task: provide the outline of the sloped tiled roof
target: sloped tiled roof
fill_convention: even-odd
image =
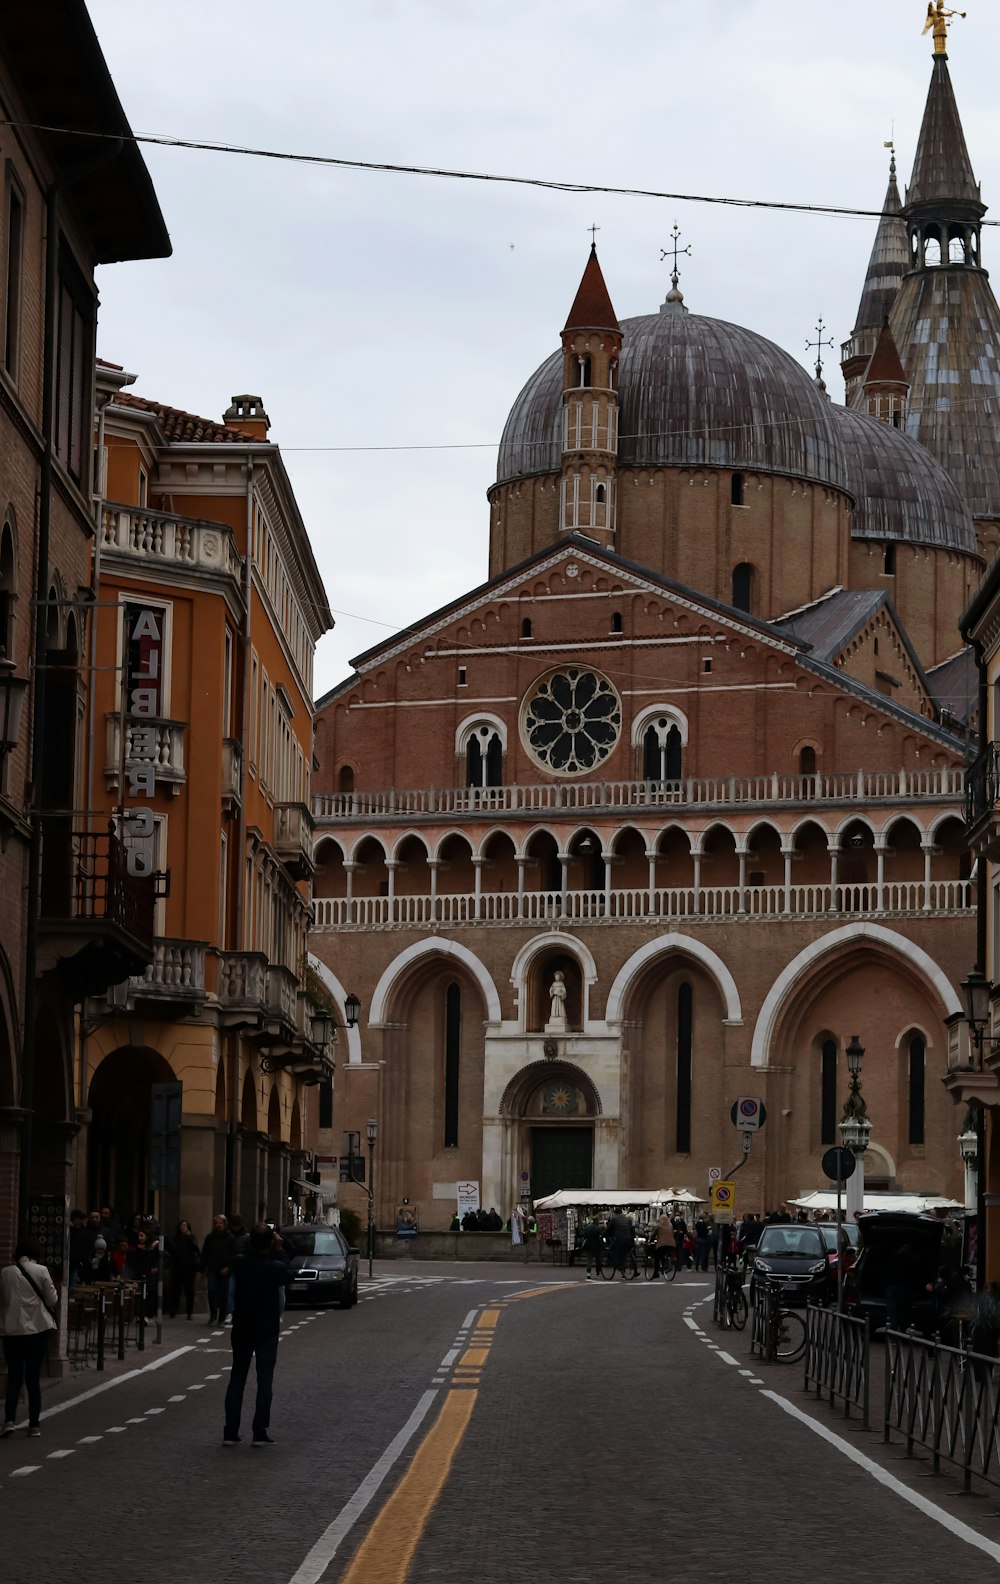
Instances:
[[[939,709],[965,725],[974,719],[978,710],[978,672],[972,647],[968,646],[926,672],[926,679],[932,696]]]
[[[114,397],[114,406],[135,408],[155,416],[168,441],[172,443],[202,443],[211,442],[237,444],[255,443],[257,437],[228,427],[219,421],[205,418],[125,392],[119,392]]]
[[[876,384],[895,384],[904,385],[908,383],[887,318],[880,331],[876,345],[863,380],[864,389]]]
[[[801,610],[777,617],[771,625],[784,634],[808,645],[815,659],[828,663],[833,661],[851,639],[887,600],[885,594],[877,590],[847,590],[839,587]]]
[[[906,206],[943,202],[981,205],[980,190],[973,171],[945,56],[937,55],[934,59],[932,77],[917,146],[911,179],[906,191]]]
[[[955,481],[939,464],[932,453],[902,431],[868,413],[851,408],[831,408],[839,431],[850,491],[856,502],[851,530],[852,538],[901,541],[946,547],[971,555],[978,554],[974,523]]]
[[[565,329],[589,328],[618,329],[619,325],[597,257],[596,246],[592,244],[590,254],[575,298],[567,319]]]
[[[857,336],[864,331],[878,329],[891,308],[903,276],[909,266],[906,224],[901,215],[902,207],[896,179],[894,154],[890,163],[889,182],[869,262],[853,334]]]

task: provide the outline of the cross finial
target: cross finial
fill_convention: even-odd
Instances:
[[[591,233],[592,237],[592,248],[596,250],[596,233],[600,228],[596,223],[591,225],[588,229]]]
[[[895,147],[894,142],[894,135],[889,140],[885,140],[884,147],[890,151],[890,178],[895,180],[896,174]]]
[[[675,220],[673,227],[670,245],[665,249],[661,249],[661,262],[669,257],[673,260],[671,272],[672,287],[676,290],[679,279],[678,258],[681,254],[691,256],[691,245],[680,249],[679,242],[681,234],[679,226]]]
[[[822,365],[821,352],[823,347],[833,348],[834,344],[832,337],[825,339],[823,333],[827,328],[820,314],[815,330],[816,340],[806,340],[806,350],[816,350],[816,363],[815,367],[816,377],[819,382],[822,378]]]

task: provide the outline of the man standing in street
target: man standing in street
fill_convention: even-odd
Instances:
[[[226,1418],[223,1439],[225,1445],[238,1444],[243,1397],[251,1360],[256,1358],[257,1393],[252,1428],[254,1447],[273,1444],[269,1432],[273,1376],[277,1357],[282,1299],[285,1290],[295,1278],[282,1251],[281,1239],[266,1223],[257,1223],[250,1233],[250,1253],[238,1258],[234,1267],[235,1291],[231,1339],[233,1364],[225,1400]]]

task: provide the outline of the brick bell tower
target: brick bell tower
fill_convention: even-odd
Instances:
[[[564,362],[560,516],[560,528],[567,532],[579,531],[607,546],[613,546],[615,531],[615,476],[618,441],[618,384],[622,336],[597,257],[594,243],[561,338]]]

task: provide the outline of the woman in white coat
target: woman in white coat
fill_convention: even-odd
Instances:
[[[0,1331],[8,1376],[4,1417],[0,1435],[7,1437],[13,1432],[22,1386],[26,1386],[29,1418],[28,1436],[39,1436],[41,1407],[40,1372],[47,1349],[49,1332],[55,1328],[58,1296],[46,1266],[41,1262],[42,1250],[36,1240],[25,1237],[15,1248],[14,1263],[0,1271]]]

